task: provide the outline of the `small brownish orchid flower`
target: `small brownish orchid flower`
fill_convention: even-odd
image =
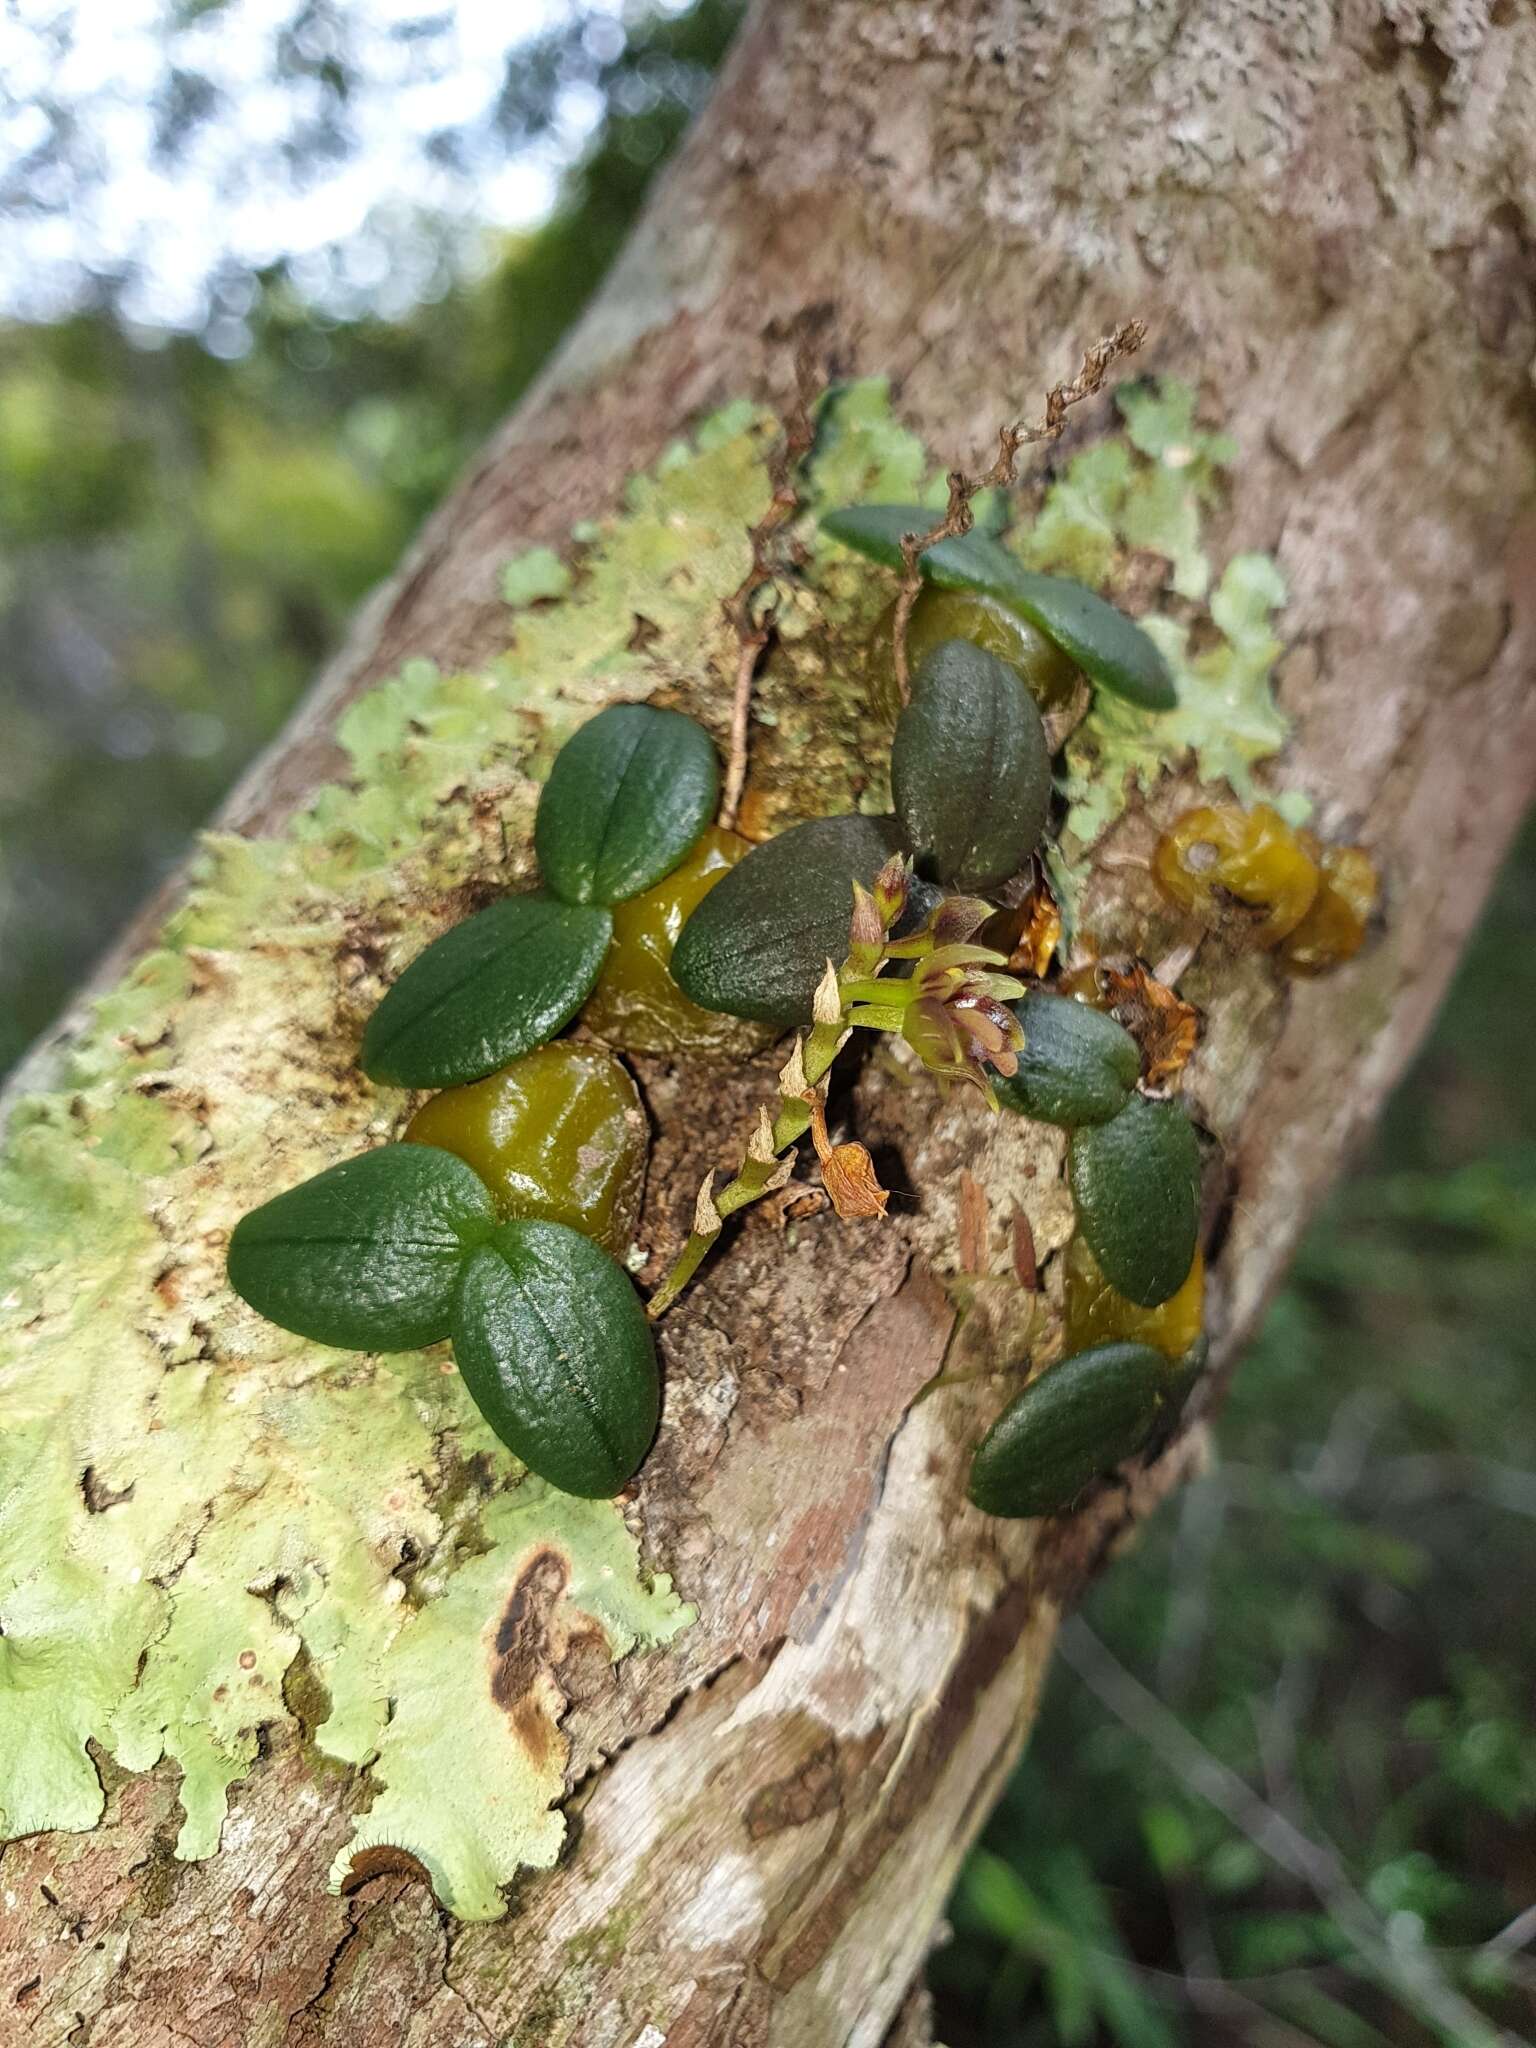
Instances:
[[[1024,1042],[1022,1030],[1008,1003],[1023,993],[1022,985],[1010,976],[991,971],[1007,963],[993,949],[965,942],[990,915],[990,906],[978,900],[952,897],[939,905],[929,922],[935,949],[916,962],[912,978],[914,994],[903,1033],[926,1064],[942,1078],[973,1082],[992,1100],[987,1065],[1008,1076],[1014,1075]]]
[[[1024,1041],[1018,1021],[1007,1005],[1025,992],[1020,981],[995,971],[1007,963],[998,951],[969,942],[992,911],[983,900],[956,896],[941,900],[920,931],[903,940],[883,942],[882,961],[912,961],[914,970],[908,978],[852,974],[839,985],[847,1023],[900,1033],[941,1081],[955,1079],[974,1083],[995,1107],[986,1067],[1012,1076]],[[872,924],[864,900],[856,903],[855,940],[861,935],[862,924]]]
[[[986,1069],[988,1065],[1007,1077],[1017,1072],[1018,1053],[1023,1050],[1023,1034],[1014,1013],[992,995],[963,985],[946,996],[921,996],[907,1008],[902,1033],[924,1064],[941,1079],[974,1083],[989,1101],[994,1101]],[[994,982],[1006,977],[985,977]]]

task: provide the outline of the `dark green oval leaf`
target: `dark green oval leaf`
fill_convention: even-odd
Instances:
[[[346,1160],[268,1202],[239,1221],[231,1237],[227,1261],[230,1284],[241,1297],[271,1321],[306,1338],[348,1349],[413,1349],[447,1336],[459,1277],[467,1252],[486,1237],[495,1221],[491,1197],[475,1173],[455,1156],[433,1146],[395,1144]]]
[[[932,529],[942,516],[940,510],[913,504],[859,504],[826,512],[821,521],[822,529],[844,545],[885,566],[900,570],[902,566],[902,541],[908,533],[920,535]],[[1027,573],[992,535],[974,528],[970,534],[940,540],[918,556],[922,575],[940,587],[981,591],[1007,604],[1004,585],[1010,585],[1013,575]]]
[[[376,1081],[411,1087],[442,1087],[478,1080],[553,1037],[575,1015],[596,981],[610,942],[612,922],[607,908],[564,904],[542,894],[509,897],[452,928],[412,961],[369,1019],[361,1048],[362,1069]]]
[[[1083,1234],[1112,1287],[1142,1307],[1155,1307],[1175,1293],[1189,1273],[1197,1244],[1200,1185],[1199,1151],[1193,1128],[1177,1103],[1150,1100],[1136,1093],[1112,1121],[1074,1131],[1069,1150],[1069,1179]]]
[[[809,821],[754,849],[707,894],[681,930],[670,967],[680,989],[702,1007],[783,1027],[811,1021],[813,994],[829,959],[838,965],[847,957],[855,877],[866,886],[903,841],[894,819],[851,815]],[[933,901],[933,891],[913,889],[908,918]]]
[[[601,1499],[617,1492],[638,1468],[655,1434],[659,1412],[659,1383],[651,1329],[632,1283],[619,1265],[590,1240],[560,1224],[533,1221],[503,1223],[468,1261],[462,1276],[453,1324],[455,1355],[466,1387],[494,1432],[532,1471],[568,1493]]]
[[[994,1077],[994,1091],[1001,1105],[1034,1120],[1070,1128],[1106,1122],[1125,1109],[1141,1069],[1137,1043],[1113,1017],[1075,1000],[1044,991],[1032,991],[1013,1005],[1026,1039],[1015,1077]]]
[[[1165,659],[1151,638],[1123,613],[1081,583],[1028,571],[991,534],[976,531],[938,542],[919,557],[920,573],[940,587],[975,590],[991,597],[1026,618],[1055,642],[1095,683],[1144,709],[1174,709],[1178,698]],[[883,564],[900,569],[902,537],[930,530],[940,516],[933,509],[915,505],[856,505],[825,514],[821,526],[837,540]]]
[[[719,797],[719,771],[714,745],[702,727],[685,715],[639,703],[608,707],[576,732],[560,751],[538,805],[534,842],[546,885],[569,904],[617,904],[653,885],[680,863],[714,815]]]
[[[967,640],[941,642],[921,663],[894,735],[890,762],[895,809],[916,852],[930,858],[937,880],[968,890],[988,888],[1018,871],[1044,831],[1051,791],[1049,751],[1039,710],[1016,670]]]
[[[1159,1413],[1168,1364],[1161,1354],[1144,1345],[1122,1342],[1092,1348],[1050,1366],[1015,1398],[985,1437],[974,1455],[969,1486],[970,1501],[989,1514],[1017,1518],[1041,1516],[1066,1508],[1089,1483],[1141,1449],[1151,1435]]]
[[[1030,572],[1014,564],[1010,598],[1002,599],[1054,641],[1096,684],[1140,708],[1155,711],[1173,710],[1178,701],[1173,679],[1160,648],[1132,619],[1087,587],[1072,580]]]

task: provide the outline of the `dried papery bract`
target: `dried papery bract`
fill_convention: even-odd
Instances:
[[[840,1025],[842,1014],[842,999],[838,970],[830,959],[826,962],[826,972],[816,991],[813,1001],[813,1023],[819,1026],[834,1027]]]
[[[693,1229],[696,1234],[712,1237],[722,1228],[722,1219],[713,1199],[714,1170],[711,1169],[700,1186],[695,1202]]]

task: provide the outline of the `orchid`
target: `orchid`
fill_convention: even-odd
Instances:
[[[895,861],[877,879],[874,895],[857,890],[848,963],[836,982],[845,1024],[898,1033],[942,1083],[954,1080],[974,1084],[995,1108],[987,1067],[1009,1077],[1015,1073],[1024,1035],[1009,1004],[1024,994],[1024,984],[998,970],[1008,965],[1004,954],[968,942],[993,911],[980,899],[952,896],[939,902],[918,932],[898,941],[885,936],[905,906],[906,888],[896,889]],[[905,979],[878,971],[892,961],[912,961],[914,971]]]

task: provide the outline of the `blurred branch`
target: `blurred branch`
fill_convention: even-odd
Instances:
[[[1186,1973],[1182,1978],[1132,1963],[1128,1967],[1155,1994],[1178,1995],[1180,2002],[1204,2014],[1232,2021],[1242,2027],[1242,2038],[1258,2048],[1322,2048],[1316,2038],[1270,2012],[1263,2004],[1241,1992],[1231,1980],[1211,1975]],[[1321,1974],[1289,1972],[1285,1975]],[[1271,1988],[1270,1980],[1264,1980],[1265,1988]]]
[[[1536,1904],[1532,1904],[1512,1920],[1501,1930],[1484,1943],[1478,1953],[1485,1957],[1509,1958],[1536,1939]]]
[[[1253,1710],[1269,1800],[1301,1829],[1308,1818],[1296,1781],[1297,1737],[1316,1690],[1317,1664],[1303,1638],[1287,1648],[1273,1692],[1266,1705],[1255,1702]],[[1338,1404],[1331,1417],[1328,1432],[1302,1482],[1311,1494],[1343,1507],[1361,1479],[1380,1431],[1393,1412],[1394,1402],[1379,1389],[1366,1386]]]
[[[1229,1495],[1224,1483],[1224,1468],[1217,1468],[1206,1483],[1196,1483],[1183,1497],[1171,1564],[1168,1618],[1159,1654],[1158,1689],[1161,1696],[1171,1701],[1182,1701],[1197,1674],[1208,1622],[1211,1574],[1225,1520]]]
[[[1061,1630],[1057,1652],[1108,1710],[1152,1750],[1187,1788],[1219,1812],[1270,1860],[1308,1886],[1348,1938],[1375,1979],[1429,2022],[1451,2048],[1521,2048],[1516,2036],[1490,2025],[1446,1980],[1427,1951],[1394,1943],[1378,1916],[1354,1886],[1336,1853],[1306,1836],[1191,1734],[1167,1707],[1127,1670],[1081,1619],[1073,1619]]]
[[[1405,1455],[1376,1462],[1360,1490],[1384,1504],[1401,1505],[1460,1495],[1482,1500],[1511,1513],[1536,1519],[1536,1474],[1491,1461],[1451,1453]]]
[[[1377,1459],[1356,1481],[1346,1497],[1354,1504],[1369,1507],[1416,1505],[1458,1498],[1477,1500],[1527,1518],[1536,1518],[1536,1474],[1490,1460],[1449,1453],[1420,1453]],[[1316,1497],[1320,1491],[1307,1473],[1281,1472],[1235,1460],[1223,1463],[1220,1469],[1234,1506],[1273,1512],[1278,1493],[1291,1492]],[[1338,1502],[1342,1497],[1329,1488],[1323,1496]]]
[[[1302,1482],[1311,1493],[1331,1501],[1343,1501],[1361,1485],[1375,1441],[1396,1407],[1391,1396],[1379,1388],[1367,1386],[1359,1389],[1339,1403],[1330,1420],[1328,1432]]]

